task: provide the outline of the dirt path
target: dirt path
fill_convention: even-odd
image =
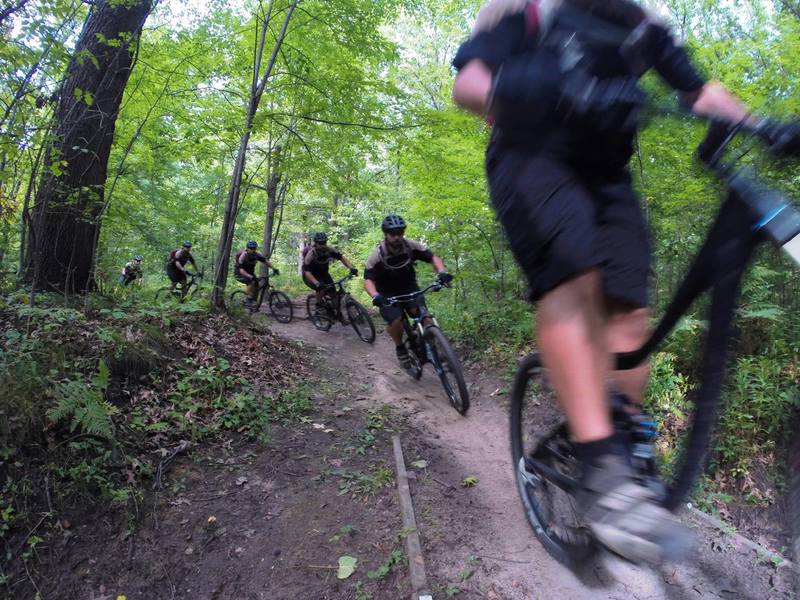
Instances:
[[[697,523],[697,548],[692,559],[681,565],[666,565],[657,570],[640,569],[606,554],[577,575],[548,556],[527,525],[512,477],[504,384],[495,376],[470,367],[467,374],[473,404],[467,417],[461,417],[447,404],[439,383],[428,367],[419,382],[415,382],[399,369],[388,337],[381,332],[372,347],[358,340],[351,329],[337,325],[329,332],[316,331],[309,321],[300,319],[286,325],[272,324],[271,329],[287,338],[327,350],[331,363],[355,388],[372,390],[367,401],[399,407],[408,415],[411,428],[403,437],[406,458],[422,457],[430,465],[419,472],[412,488],[428,571],[428,581],[441,598],[460,590],[457,598],[517,599],[538,598],[787,598],[788,569],[779,569],[736,540]],[[479,478],[477,487],[463,489],[459,483],[469,474]]]

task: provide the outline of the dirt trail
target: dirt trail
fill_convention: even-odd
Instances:
[[[467,369],[467,376],[473,404],[467,416],[462,418],[448,405],[438,381],[428,366],[420,382],[413,382],[397,365],[388,335],[380,333],[373,347],[358,340],[351,329],[336,324],[330,332],[318,332],[309,321],[301,319],[284,326],[273,322],[271,329],[290,339],[325,349],[344,379],[363,389],[371,389],[371,402],[399,407],[408,415],[413,431],[405,433],[403,441],[407,456],[413,452],[430,460],[430,467],[419,475],[412,488],[428,570],[428,581],[446,593],[445,582],[455,582],[461,591],[457,598],[519,599],[538,598],[786,598],[787,568],[777,569],[754,552],[710,528],[697,525],[697,549],[690,560],[680,565],[666,565],[656,570],[641,569],[606,554],[577,575],[550,558],[533,535],[524,516],[511,473],[506,397],[496,376]],[[459,484],[469,474],[479,479],[478,486],[465,491]],[[473,573],[464,578],[465,569]]]

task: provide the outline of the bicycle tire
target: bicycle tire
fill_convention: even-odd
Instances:
[[[236,290],[229,295],[229,300],[230,304],[241,308],[250,312],[254,312],[253,311],[252,307],[247,305],[246,301],[248,297],[246,291],[247,290],[240,289]]]
[[[289,323],[293,317],[293,308],[291,300],[286,293],[276,290],[272,290],[269,295],[269,308],[272,315],[279,323]]]
[[[180,294],[173,288],[169,286],[158,289],[155,293],[155,300],[162,302],[171,299],[177,303],[180,302]]]
[[[346,294],[337,294],[336,299],[339,308],[338,312],[339,320],[343,326],[352,325],[352,320],[349,315],[347,311],[347,304],[351,301],[353,301],[349,294],[345,293]]]
[[[542,425],[543,416],[535,411],[536,406],[555,406],[534,397],[549,393],[544,370],[537,354],[531,354],[522,361],[515,377],[511,398],[510,433],[514,477],[527,519],[536,536],[549,554],[563,564],[573,568],[594,553],[596,546],[588,530],[581,525],[576,513],[572,493],[553,482],[545,472],[537,470],[535,465],[543,465],[572,480],[578,480],[579,465],[572,452],[567,429],[562,417],[543,415],[547,425]],[[539,438],[533,437],[533,430],[546,430],[548,434]]]
[[[408,335],[407,331],[404,331],[403,336],[403,345],[405,346],[409,359],[409,366],[403,369],[415,380],[419,380],[421,378],[423,366],[419,359]]]
[[[180,301],[182,303],[186,302],[195,298],[200,298],[204,295],[200,287],[195,285],[190,287],[190,289],[183,296]]]
[[[322,311],[317,308],[316,295],[311,293],[307,298],[306,303],[308,317],[317,329],[321,331],[329,331],[333,324],[333,319],[327,313],[327,311]]]
[[[451,405],[462,415],[466,414],[470,405],[469,392],[463,375],[463,371],[459,360],[446,337],[440,329],[434,325],[426,328],[425,333],[431,352],[434,366]]]
[[[367,343],[373,343],[376,337],[375,326],[370,316],[365,308],[359,303],[351,298],[348,298],[345,308],[350,324],[353,328],[361,340]]]

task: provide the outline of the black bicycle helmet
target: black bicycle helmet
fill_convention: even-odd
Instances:
[[[248,249],[256,249],[258,246],[257,242],[253,240],[251,240],[247,242],[246,247]]]
[[[192,247],[192,243],[189,241],[187,240],[183,242],[182,245],[185,248],[190,248]]]
[[[134,260],[140,262],[144,259],[143,258],[141,255],[136,255],[135,257],[134,255]]]
[[[391,231],[403,230],[406,228],[406,224],[404,220],[401,216],[397,215],[389,215],[384,218],[381,227],[384,232]]]
[[[328,237],[326,236],[328,235],[323,232],[318,232],[314,234],[313,238],[313,242],[316,243],[320,243],[322,244],[327,243]]]

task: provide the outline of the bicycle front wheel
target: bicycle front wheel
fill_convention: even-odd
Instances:
[[[470,405],[468,390],[463,374],[460,362],[442,331],[437,326],[431,326],[425,329],[425,336],[431,352],[430,358],[436,370],[442,385],[451,404],[460,414],[465,415]]]
[[[178,290],[168,286],[158,289],[155,294],[155,299],[160,302],[169,301],[180,302],[181,298],[180,292]]]
[[[346,303],[345,309],[349,322],[361,340],[367,343],[373,343],[376,336],[374,324],[366,309],[359,303],[351,298],[349,298]]]
[[[511,397],[510,432],[514,475],[527,519],[537,537],[551,556],[570,567],[576,566],[594,551],[593,539],[578,518],[573,496],[581,469],[572,449],[565,423],[555,407],[557,403],[547,381],[547,375],[537,354],[531,354],[521,364],[516,375]]]
[[[274,290],[270,292],[269,301],[269,307],[272,315],[278,322],[285,323],[289,323],[293,317],[293,308],[291,300],[288,295],[280,291]]]
[[[306,305],[308,316],[316,328],[322,331],[329,331],[333,324],[333,319],[325,305],[318,305],[317,301],[316,294],[310,294],[307,298]]]

